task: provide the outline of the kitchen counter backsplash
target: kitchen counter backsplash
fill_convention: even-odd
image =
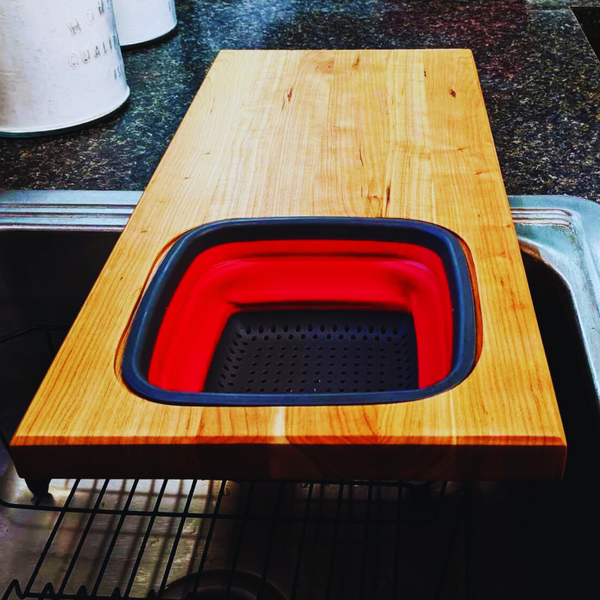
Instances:
[[[142,190],[149,180],[218,51],[224,48],[312,49],[329,48],[472,48],[475,57],[508,194],[571,194],[600,201],[600,65],[568,3],[563,0],[416,0],[404,2],[385,0],[177,0],[179,26],[172,36],[146,47],[123,51],[131,97],[123,110],[100,123],[79,131],[41,138],[0,138],[0,189],[89,189]],[[600,0],[588,0],[581,5],[600,7]]]

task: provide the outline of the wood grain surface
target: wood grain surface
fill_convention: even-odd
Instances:
[[[13,439],[12,452],[21,476],[268,478],[544,479],[561,477],[566,453],[565,439],[472,56],[469,50],[362,51],[223,51],[219,54]],[[371,406],[211,408],[163,406],[134,396],[120,378],[120,357],[131,319],[153,269],[173,240],[192,227],[221,218],[322,215],[414,218],[438,223],[459,235],[471,251],[480,305],[480,357],[472,374],[455,389],[419,402]]]

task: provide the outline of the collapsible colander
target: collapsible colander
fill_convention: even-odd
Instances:
[[[433,224],[407,220],[336,218],[277,218],[258,220],[233,220],[208,224],[183,234],[167,255],[145,293],[132,325],[123,361],[123,376],[128,385],[142,397],[162,403],[208,405],[312,405],[388,403],[426,398],[459,384],[473,368],[476,354],[475,308],[468,265],[461,243],[453,234]]]

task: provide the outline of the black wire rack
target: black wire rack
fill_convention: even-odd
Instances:
[[[46,599],[191,598],[249,600],[295,600],[431,598],[466,598],[469,498],[469,486],[442,482],[418,482],[318,481],[92,480],[53,480],[49,495],[34,497],[23,486],[7,490],[0,485],[0,509],[27,527],[25,544],[32,561],[28,579],[12,579],[1,600],[33,598]],[[0,345],[34,334],[45,336],[50,359],[54,355],[59,327],[31,327],[0,338]],[[5,451],[10,452],[7,436],[0,432]]]

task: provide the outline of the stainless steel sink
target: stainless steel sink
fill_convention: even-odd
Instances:
[[[361,482],[297,482],[52,480],[49,496],[35,498],[19,478],[5,449],[0,445],[0,592],[7,598],[50,597],[49,582],[56,597],[75,598],[82,584],[87,595],[108,599],[117,587],[123,596],[145,598],[152,589],[162,597],[245,598],[316,600],[328,598],[481,598],[562,598],[600,592],[600,576],[590,558],[600,554],[600,438],[598,420],[600,330],[598,258],[600,253],[600,207],[585,200],[561,197],[512,197],[511,203],[534,301],[567,433],[569,456],[565,480],[559,483]],[[50,363],[53,354],[84,301],[140,194],[136,192],[7,192],[0,195],[0,353],[0,429],[10,438]]]

